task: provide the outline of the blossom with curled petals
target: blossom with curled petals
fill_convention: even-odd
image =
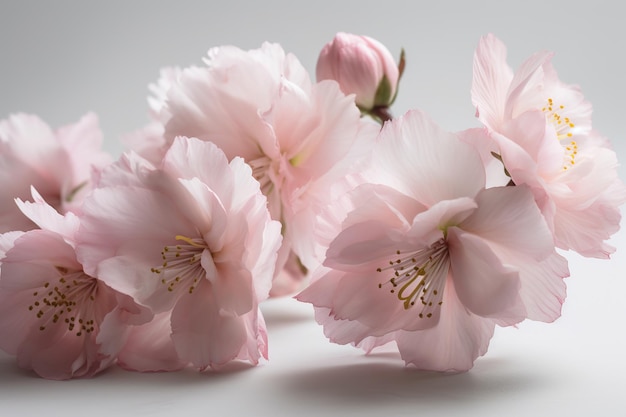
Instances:
[[[218,368],[238,358],[256,365],[261,357],[267,358],[266,330],[258,308],[259,302],[268,296],[280,241],[280,224],[270,219],[265,199],[249,167],[238,157],[229,163],[221,150],[211,143],[180,137],[175,140],[158,167],[134,153],[126,154],[103,173],[97,187],[85,201],[79,236],[79,255],[86,268],[113,288],[130,295],[139,303],[148,307],[156,314],[155,321],[135,329],[120,357],[124,367],[144,371],[173,370],[188,364],[198,369]]]
[[[335,343],[351,343],[369,350],[394,339],[405,362],[421,369],[444,371],[463,371],[471,368],[476,358],[485,353],[495,325],[513,325],[527,318],[549,322],[558,318],[565,295],[564,278],[568,273],[567,263],[555,250],[551,234],[527,187],[497,187],[485,189],[485,171],[478,152],[455,135],[443,131],[421,112],[412,111],[385,125],[374,148],[373,175],[379,181],[359,186],[349,195],[354,207],[343,221],[340,232],[327,248],[323,273],[296,298],[314,305],[317,319],[324,327],[326,335]]]
[[[0,235],[1,272],[0,277],[0,348],[16,357],[19,367],[31,369],[40,376],[49,379],[64,379],[92,376],[114,363],[131,327],[147,322],[152,316],[150,310],[135,303],[132,298],[109,287],[93,275],[86,273],[75,255],[75,237],[79,224],[79,218],[70,212],[62,216],[46,203],[40,195],[33,190],[34,203],[18,201],[19,208],[40,228],[22,232],[8,232]]]
[[[578,86],[566,84],[560,81],[551,63],[552,53],[545,51],[532,55],[514,72],[506,63],[506,46],[492,34],[482,37],[475,53],[472,96],[479,120],[488,128],[492,139],[493,154],[502,162],[513,184],[529,186],[553,233],[558,247],[575,251],[585,256],[607,258],[615,249],[605,242],[618,230],[621,217],[619,206],[626,201],[626,188],[617,175],[617,158],[608,141],[592,128],[592,106],[584,97]]]
[[[272,218],[282,223],[284,239],[279,258],[272,295],[292,293],[301,286],[309,270],[318,265],[311,238],[314,232],[317,215],[334,196],[362,149],[367,149],[380,127],[375,123],[361,120],[353,96],[346,96],[335,81],[328,80],[312,84],[307,72],[294,55],[285,53],[278,44],[264,43],[260,49],[245,51],[232,46],[224,46],[210,49],[205,67],[185,68],[168,90],[162,111],[165,121],[165,137],[168,142],[178,135],[191,136],[218,144],[229,160],[239,155],[249,164],[267,199]]]

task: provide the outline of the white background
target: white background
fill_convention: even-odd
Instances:
[[[339,31],[370,35],[384,43],[397,56],[403,47],[407,54],[407,67],[393,112],[396,116],[413,107],[425,110],[444,128],[454,131],[477,125],[469,96],[473,53],[480,36],[492,31],[508,45],[510,64],[515,67],[532,53],[544,49],[555,51],[554,64],[563,82],[578,84],[594,106],[594,126],[612,141],[621,161],[626,160],[624,95],[626,91],[625,28],[619,2],[531,1],[519,2],[497,1],[422,2],[414,1],[269,1],[257,2],[219,1],[107,1],[1,1],[0,8],[0,119],[18,111],[35,113],[54,126],[73,122],[89,110],[98,113],[106,139],[105,148],[117,156],[122,150],[119,136],[147,122],[147,85],[156,80],[161,66],[201,64],[201,58],[211,46],[232,44],[245,49],[256,48],[265,40],[281,43],[286,51],[293,52],[313,74],[319,49]],[[329,344],[312,318],[311,307],[288,298],[270,301],[263,305],[270,337],[270,361],[253,369],[235,365],[227,372],[142,374],[113,369],[93,379],[58,382],[42,380],[16,368],[13,359],[0,352],[0,415],[215,415],[230,416],[299,415],[359,415],[526,416],[530,415],[607,416],[626,415],[626,345],[625,304],[626,235],[620,231],[611,242],[618,248],[611,260],[590,260],[569,253],[571,275],[562,317],[552,324],[526,322],[517,328],[498,329],[487,355],[479,360],[470,372],[457,375],[428,374],[404,369],[396,353],[365,356],[354,348]]]

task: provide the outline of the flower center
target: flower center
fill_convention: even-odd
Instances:
[[[575,159],[578,152],[577,142],[571,139],[573,135],[572,130],[575,126],[575,125],[570,118],[563,115],[563,111],[565,111],[565,105],[559,105],[557,106],[552,98],[548,98],[547,104],[541,109],[546,115],[548,122],[552,123],[556,130],[557,138],[561,143],[565,151],[563,169],[566,170],[575,164]]]
[[[442,298],[449,266],[449,254],[446,241],[442,238],[430,246],[416,251],[403,252],[398,250],[387,266],[382,268],[377,268],[377,272],[382,273],[392,272],[392,276],[387,281],[378,284],[379,289],[390,285],[390,293],[395,294],[398,300],[402,301],[405,311],[417,305],[420,310],[418,317],[423,318],[431,318],[434,311],[442,305]]]
[[[163,262],[160,266],[151,268],[152,273],[159,275],[162,284],[166,285],[169,292],[173,292],[177,288],[187,286],[189,294],[193,293],[199,280],[206,274],[200,262],[203,251],[208,249],[208,247],[202,238],[191,238],[180,235],[176,235],[175,239],[182,242],[181,244],[165,246],[161,252]]]
[[[95,320],[95,303],[98,291],[98,280],[85,274],[82,270],[70,270],[64,267],[57,266],[55,267],[59,274],[59,280],[55,283],[45,282],[41,288],[33,292],[34,301],[27,309],[36,313],[37,318],[41,320],[40,331],[44,331],[49,324],[65,323],[69,332],[75,332],[76,336],[93,333],[98,325]]]

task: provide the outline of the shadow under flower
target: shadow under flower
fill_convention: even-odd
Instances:
[[[285,379],[285,391],[296,397],[305,398],[323,398],[337,406],[364,403],[379,407],[392,404],[396,406],[402,403],[409,405],[432,405],[457,403],[466,405],[471,402],[482,401],[491,396],[514,395],[528,389],[541,389],[548,384],[543,375],[538,374],[514,372],[508,362],[499,360],[485,359],[472,370],[464,373],[444,373],[421,371],[403,366],[393,354],[384,353],[368,355],[373,362],[334,366],[311,370],[303,374],[293,375]]]

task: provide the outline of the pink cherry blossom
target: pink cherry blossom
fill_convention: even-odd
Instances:
[[[314,233],[317,214],[339,192],[351,167],[373,140],[379,127],[376,123],[363,121],[352,97],[345,96],[333,80],[312,84],[306,71],[294,55],[285,53],[279,45],[264,43],[260,49],[245,51],[230,45],[211,49],[206,60],[207,67],[186,68],[168,90],[163,109],[168,119],[165,128],[165,136],[168,141],[179,135],[194,137],[217,144],[230,160],[237,156],[241,157],[251,166],[254,177],[260,182],[262,191],[267,197],[272,218],[282,223],[284,238],[279,257],[273,295],[293,292],[302,285],[308,271],[318,265],[310,236]]]
[[[62,213],[70,211],[78,212],[82,200],[91,187],[92,170],[97,170],[107,165],[111,159],[109,155],[101,150],[102,136],[96,115],[90,113],[81,118],[78,122],[53,130],[37,116],[25,114],[16,114],[0,122],[0,184],[3,191],[0,195],[0,232],[33,229],[36,225],[21,213],[14,202],[14,198],[28,199],[30,195],[30,187],[35,186],[47,202]]]
[[[88,272],[96,275],[114,289],[129,294],[138,302],[151,308],[157,316],[156,321],[134,329],[120,357],[124,367],[137,370],[171,370],[190,364],[197,369],[218,368],[236,359],[246,360],[254,364],[267,355],[266,330],[258,309],[259,302],[268,296],[281,239],[279,223],[271,220],[266,206],[267,202],[249,168],[241,158],[235,158],[229,163],[221,150],[211,143],[179,137],[175,140],[159,166],[155,167],[135,153],[129,153],[104,171],[98,186],[84,202],[84,212],[79,235],[79,256]]]
[[[568,275],[567,263],[555,250],[551,234],[527,186],[485,188],[485,172],[479,154],[457,136],[443,131],[421,112],[413,111],[384,125],[375,147],[371,178],[377,178],[377,183],[362,184],[349,194],[353,207],[343,221],[340,232],[329,245],[321,275],[295,298],[314,304],[317,319],[331,341],[342,344],[351,343],[368,350],[394,340],[404,361],[421,369],[444,371],[463,371],[471,368],[476,358],[485,353],[495,325],[513,325],[527,318],[549,322],[558,318],[565,295],[565,286],[562,278]]]
[[[626,201],[626,188],[617,175],[617,159],[607,140],[592,128],[591,118],[592,108],[577,86],[568,85],[560,81],[551,63],[552,53],[540,52],[530,57],[515,72],[506,64],[506,49],[503,43],[492,34],[481,39],[474,58],[474,75],[472,89],[472,98],[479,118],[491,132],[493,153],[502,161],[513,183],[530,187],[553,233],[558,247],[573,250],[585,256],[604,258],[615,250],[605,242],[619,229],[620,215],[619,206]]]
[[[388,107],[395,98],[401,74],[399,68],[389,50],[381,43],[371,37],[339,32],[332,40],[324,46],[319,55],[316,67],[316,77],[318,81],[330,79],[338,82],[343,92],[347,94],[356,94],[355,103],[364,111],[369,111],[378,106]]]
[[[127,334],[130,325],[146,322],[152,315],[149,310],[134,303],[130,297],[114,290],[93,276],[85,273],[81,264],[76,258],[74,236],[79,224],[78,218],[71,212],[62,217],[35,192],[35,203],[25,203],[18,199],[19,205],[26,215],[41,228],[23,232],[8,232],[0,236],[2,260],[2,269],[0,279],[0,348],[17,358],[18,366],[32,370],[42,377],[52,379],[63,379],[92,376],[106,368],[114,362]]]

